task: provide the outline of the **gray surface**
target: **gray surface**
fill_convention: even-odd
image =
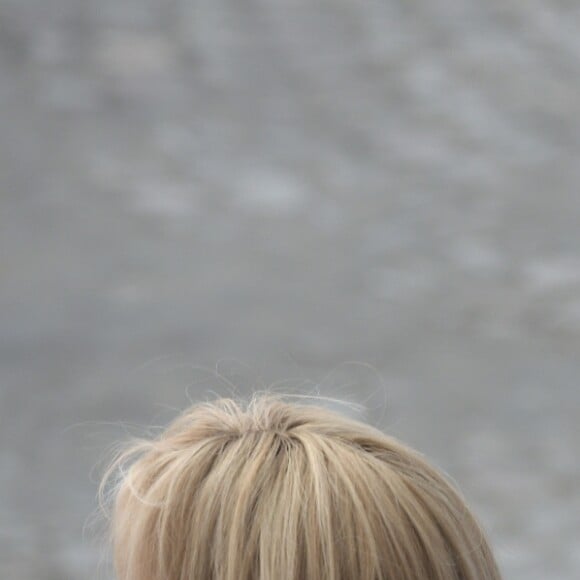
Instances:
[[[242,393],[289,377],[298,379],[276,388],[321,393],[368,404],[367,418],[420,448],[458,481],[489,531],[507,579],[576,579],[580,574],[579,414],[580,328],[580,12],[577,2],[547,0],[470,2],[217,0],[156,2],[141,0],[0,0],[0,577],[12,580],[58,580],[107,577],[90,534],[82,529],[95,505],[96,474],[89,474],[107,444],[124,433],[116,422],[164,424],[190,398],[227,393],[226,379],[238,384]]]

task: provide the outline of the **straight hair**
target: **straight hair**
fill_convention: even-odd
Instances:
[[[104,473],[99,491],[105,509],[110,501],[108,528],[118,580],[500,580],[500,573],[483,530],[454,484],[415,450],[374,427],[324,407],[285,401],[283,396],[265,392],[255,394],[247,403],[227,397],[190,406],[157,437],[133,439],[125,444]]]

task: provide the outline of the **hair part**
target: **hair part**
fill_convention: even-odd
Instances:
[[[112,462],[104,476],[98,493],[111,499],[110,535],[118,580],[426,580],[500,580],[500,574],[483,531],[454,485],[414,450],[375,428],[322,407],[286,402],[280,394],[255,394],[247,404],[228,398],[195,404],[186,410],[156,438],[131,440]]]

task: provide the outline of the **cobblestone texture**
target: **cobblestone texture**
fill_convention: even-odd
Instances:
[[[317,392],[367,404],[366,418],[420,448],[457,481],[488,529],[507,580],[574,579],[580,576],[580,384],[580,6],[571,0],[512,1],[276,0],[0,0],[0,577],[12,580],[60,580],[109,577],[85,524],[95,502],[97,471],[90,474],[106,444],[125,434],[118,422],[162,424],[191,398],[231,392],[230,381],[243,393],[275,383],[278,390]]]

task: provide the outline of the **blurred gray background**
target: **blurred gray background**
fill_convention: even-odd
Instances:
[[[415,1],[396,0],[0,0],[0,577],[9,580],[61,580],[111,577],[87,524],[96,505],[97,464],[108,444],[140,425],[163,425],[190,401],[265,388],[330,396],[366,405],[361,416],[419,448],[458,482],[488,531],[507,580],[571,579],[580,577],[580,386],[580,4],[570,0]]]

